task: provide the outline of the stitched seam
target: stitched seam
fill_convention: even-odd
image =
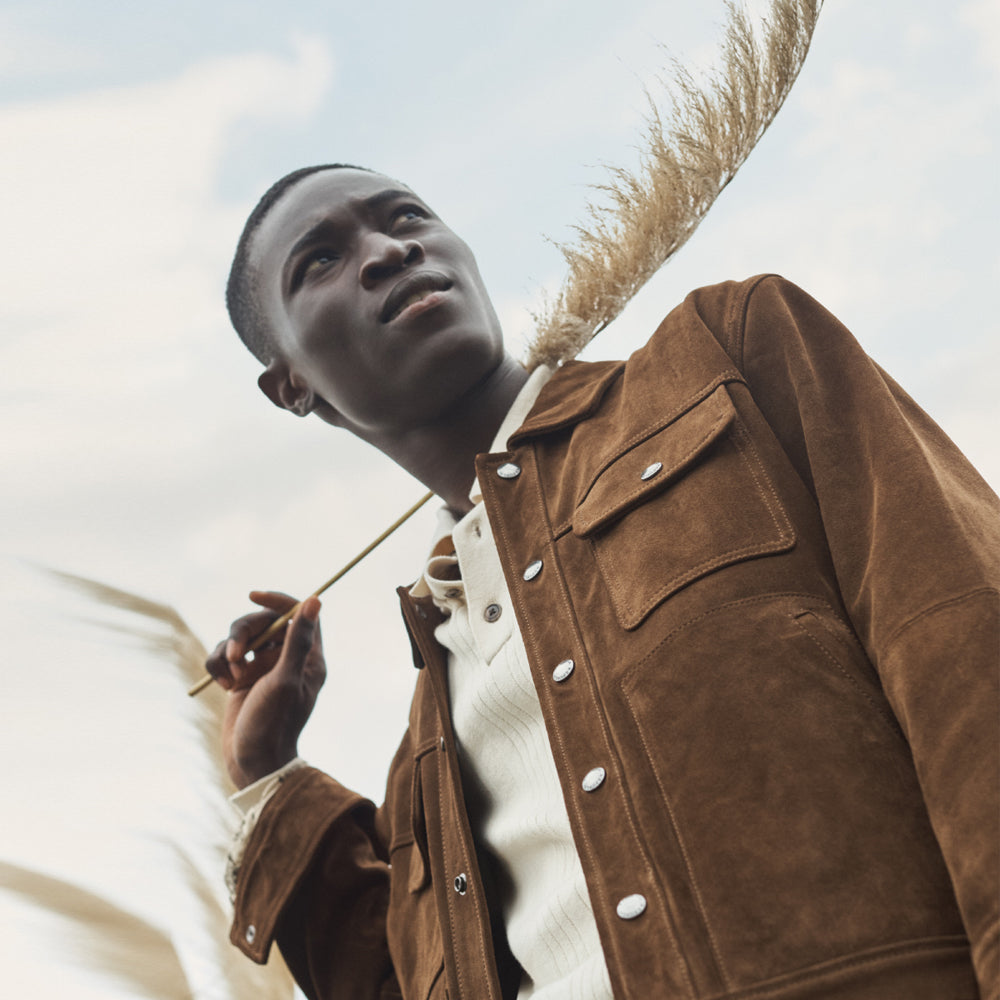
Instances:
[[[734,369],[726,369],[675,407],[666,418],[635,433],[624,441],[616,444],[613,453],[599,464],[596,472],[577,503],[577,507],[586,499],[597,480],[609,467],[619,460],[631,448],[663,430],[703,399],[708,397],[720,386],[730,381],[744,381],[742,374]]]
[[[410,814],[408,818],[411,825],[411,830],[409,834],[403,833],[395,834],[388,848],[390,854],[405,846],[416,843],[416,838],[412,835],[413,811],[415,798],[417,790],[417,778],[419,761],[430,752],[437,749],[439,745],[439,738],[428,738],[413,753],[412,765],[413,769],[410,784]]]
[[[746,328],[749,311],[750,300],[753,294],[762,283],[770,278],[778,278],[777,274],[767,273],[749,281],[734,301],[726,325],[735,327],[732,332],[727,334],[727,340],[732,344],[732,352],[727,352],[741,371],[745,366],[744,352]],[[734,352],[738,357],[732,358]]]
[[[586,533],[596,525],[602,524],[604,520],[613,517],[634,500],[652,492],[665,488],[669,483],[671,476],[685,465],[719,434],[733,418],[733,413],[729,412],[716,420],[698,441],[668,469],[664,470],[663,476],[653,478],[623,497],[616,501],[612,510],[594,518],[580,525],[580,533]]]
[[[704,619],[731,608],[770,602],[782,598],[805,598],[811,600],[824,600],[816,595],[805,592],[792,591],[794,592],[775,592],[728,602],[708,610],[684,622],[673,629],[627,672],[623,674],[619,684],[625,691],[629,681],[646,663],[657,655],[661,648],[681,633]]]
[[[531,416],[510,436],[509,443],[515,449],[533,438],[554,433],[565,429],[589,417],[599,406],[614,382],[620,378],[626,367],[626,361],[610,362],[588,362],[572,360],[565,365],[588,365],[594,367],[605,365],[611,366],[603,373],[597,375],[597,384],[593,390],[594,397],[588,400],[585,405],[577,405],[572,412],[552,423]]]
[[[897,628],[886,641],[886,648],[891,647],[902,635],[906,630],[915,625],[922,619],[947,608],[983,594],[991,594],[996,595],[1000,594],[994,587],[984,586],[954,597],[946,599],[919,612]]]
[[[572,627],[576,644],[583,653],[580,660],[586,664],[591,689],[595,686],[592,665],[581,638],[582,631],[572,603],[568,597],[568,591],[560,562],[556,556],[555,545],[553,541],[547,544],[559,583],[558,596]],[[659,882],[651,865],[638,830],[629,796],[623,795],[626,806],[625,812],[635,842],[640,848],[640,860],[650,885],[654,886],[661,899],[668,922],[674,925]],[[536,445],[531,445],[536,473],[534,479],[537,488],[534,493],[543,525],[551,535],[551,524],[547,510],[542,479],[537,473],[538,459]],[[695,992],[688,964],[679,947],[675,925],[670,943],[672,952],[676,956],[690,996],[694,996]],[[615,750],[606,716],[601,706],[597,702],[596,709],[604,741],[609,748]],[[571,774],[573,770],[568,759],[560,728],[556,727],[558,753],[564,767],[564,773]],[[589,837],[583,837],[590,870],[600,870]],[[569,798],[581,828],[585,830],[579,798],[575,795]],[[525,615],[529,633],[536,648],[539,642],[530,615]],[[617,778],[625,787],[625,779],[621,768],[616,766]],[[504,548],[508,549],[503,519],[499,519],[501,532],[504,536]],[[605,906],[611,903],[605,892]],[[614,757],[620,758],[620,754],[614,753]]]
[[[955,936],[928,938],[886,947],[871,955],[834,960],[816,972],[814,967],[789,975],[780,984],[746,988],[733,994],[718,995],[707,1000],[752,1000],[792,989],[810,980],[820,980],[828,973],[879,964],[886,960],[923,951],[959,949],[964,952],[969,951],[967,938]],[[967,1000],[976,1000],[971,997]]]
[[[779,534],[779,539],[753,546],[736,547],[702,562],[671,578],[646,601],[636,608],[627,600],[616,574],[610,573],[611,566],[601,554],[596,544],[596,538],[591,540],[597,562],[601,566],[602,574],[624,615],[619,612],[619,618],[624,627],[635,627],[648,613],[668,596],[684,585],[715,569],[749,557],[785,550],[788,546],[791,527],[785,515],[783,527],[779,522],[752,467],[742,443],[744,432],[738,422],[733,437],[734,443],[750,474]],[[784,515],[784,510],[772,488],[771,495]]]
[[[318,844],[327,834],[334,824],[347,815],[361,803],[354,800],[348,807],[340,805],[330,811],[314,828],[311,835],[303,841],[300,849],[296,854],[292,870],[299,869],[293,884],[285,897],[286,901],[296,890],[301,883],[309,866],[301,864],[303,858],[312,858]],[[262,920],[258,919],[259,945],[251,950],[253,954],[261,955],[265,954],[265,943],[272,939],[277,920],[278,914],[271,914]],[[261,836],[258,848],[249,859],[245,858],[242,867],[242,875],[262,863],[263,847],[268,838]],[[238,881],[234,908],[237,913],[244,909],[245,900],[250,888],[250,882],[244,877]],[[274,821],[266,821],[263,815],[258,828],[263,831],[269,830],[275,825]],[[302,768],[301,773],[309,773],[312,769]],[[299,783],[304,783],[304,779],[299,779]]]
[[[758,491],[769,511],[776,528],[783,535],[791,530],[791,524],[771,481],[748,431],[737,418],[736,427],[738,432],[734,435],[738,447],[754,478]],[[773,504],[768,503],[766,494],[770,494]],[[754,472],[753,464],[756,465],[759,476]],[[776,511],[781,513],[782,517],[780,523]]]
[[[446,854],[446,837],[442,835],[442,855],[445,865],[445,884],[444,889],[448,902],[449,920],[451,927],[452,940],[457,943],[460,939],[457,929],[456,894],[448,884],[449,870],[454,870],[457,866],[449,863]],[[470,876],[467,871],[468,886],[467,894],[477,913],[478,920],[475,928],[479,931],[490,926],[488,914],[483,912],[485,903],[478,892],[474,894]],[[478,936],[478,953],[483,982],[486,986],[488,997],[494,997],[488,963],[485,939],[480,932]],[[459,996],[463,997],[467,996],[463,981],[462,963],[459,953],[460,948],[455,947],[455,965],[459,988]],[[440,817],[445,815],[444,791],[446,782],[442,770],[439,766],[438,791]],[[460,867],[470,869],[471,865],[467,862]]]
[[[790,614],[789,617],[799,629],[804,636],[809,640],[850,684],[854,690],[869,703],[883,721],[888,723],[887,713],[864,689],[861,685],[844,667],[834,654],[824,646],[822,642],[813,635],[809,631],[802,623],[796,614]],[[899,738],[901,734],[894,726],[889,724],[894,736]]]
[[[690,884],[696,900],[704,924],[708,934],[712,950],[720,970],[724,984],[727,990],[731,988],[731,979],[722,957],[720,947],[706,909],[698,880],[694,872],[688,851],[669,798],[663,786],[658,772],[653,762],[651,751],[642,728],[638,723],[634,706],[628,691],[622,691],[629,706],[634,722],[658,787],[660,791],[661,798],[668,814],[675,838],[680,849]]]
[[[454,951],[454,961],[459,990],[459,996],[466,996],[462,978],[462,963],[459,956],[457,944],[459,937],[456,931],[456,925],[455,902],[453,898],[455,894],[447,883],[450,869],[454,867],[448,863],[447,837],[443,830],[442,835],[442,860],[444,864],[444,872],[445,884],[443,888],[446,895],[451,938]],[[445,815],[444,788],[445,782],[439,766],[438,771],[438,786],[439,816],[443,819]]]

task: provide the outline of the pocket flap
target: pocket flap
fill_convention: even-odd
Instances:
[[[571,525],[576,536],[585,537],[603,528],[663,489],[721,435],[735,417],[735,408],[724,385],[719,385],[714,392],[668,425],[652,434],[617,458],[601,472],[574,513]]]

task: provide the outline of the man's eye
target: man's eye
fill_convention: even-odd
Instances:
[[[409,205],[399,208],[393,215],[391,221],[391,228],[393,229],[414,222],[423,220],[427,218],[427,212],[418,206]]]
[[[295,277],[295,285],[300,284],[312,275],[321,271],[338,260],[337,254],[326,250],[313,252],[303,259]]]

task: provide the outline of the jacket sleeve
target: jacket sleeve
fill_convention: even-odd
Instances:
[[[1000,683],[1000,501],[946,435],[864,352],[845,327],[803,291],[780,278],[768,275],[736,288],[721,326],[729,343],[723,344],[746,378],[753,397],[819,506],[843,599],[854,626],[880,676],[887,697],[908,739],[930,818],[955,888],[983,998],[1000,1000]]]
[[[263,812],[249,839],[239,872],[231,941],[257,963],[265,962],[274,939],[300,987],[310,1000],[365,1000],[400,996],[386,941],[386,912],[389,896],[389,869],[375,826],[375,810],[373,804],[316,769],[305,767],[289,775]]]

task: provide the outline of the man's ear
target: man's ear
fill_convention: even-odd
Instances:
[[[308,415],[316,406],[318,398],[306,384],[290,372],[286,364],[280,360],[273,360],[258,378],[258,386],[273,404],[282,409],[287,410],[301,417]]]

